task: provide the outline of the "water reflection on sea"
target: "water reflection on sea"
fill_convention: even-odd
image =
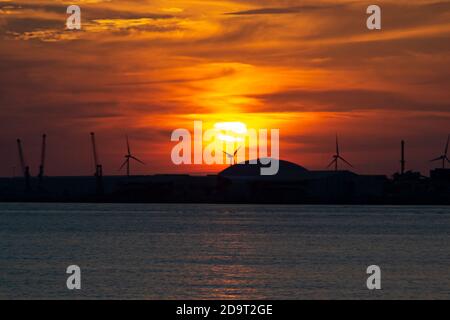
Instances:
[[[139,204],[0,204],[0,298],[171,299],[261,299],[426,298],[450,298],[450,207],[326,206],[191,205]],[[366,267],[374,263],[382,268],[382,290],[374,292],[366,289]],[[82,291],[69,291],[66,287],[66,266],[78,264],[82,270]]]

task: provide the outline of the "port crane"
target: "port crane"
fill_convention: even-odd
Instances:
[[[30,189],[30,172],[29,167],[26,163],[23,151],[22,143],[21,139],[17,139],[18,150],[20,163],[23,175],[24,175],[26,186],[26,190],[29,191]]]

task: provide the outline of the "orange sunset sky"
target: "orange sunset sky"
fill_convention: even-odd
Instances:
[[[194,120],[202,120],[208,125],[225,121],[241,121],[251,128],[280,128],[280,157],[311,169],[324,170],[334,152],[334,134],[339,133],[343,156],[355,165],[357,172],[391,174],[399,169],[400,139],[407,140],[407,167],[427,173],[434,165],[427,161],[442,154],[450,127],[450,1],[407,0],[381,1],[210,0],[58,1],[0,1],[0,176],[9,176],[19,164],[15,141],[19,137],[23,139],[25,155],[33,176],[38,172],[41,133],[48,133],[47,175],[88,175],[94,172],[89,135],[90,130],[96,132],[100,159],[106,175],[116,174],[126,152],[125,135],[129,135],[133,153],[147,165],[132,164],[132,172],[142,174],[182,172],[195,173],[215,172],[224,167],[192,166],[175,167],[171,162],[170,152],[174,144],[169,137],[175,128],[192,128]],[[82,31],[65,31],[66,9],[69,4],[79,4],[82,14]],[[377,3],[382,9],[382,31],[369,31],[366,27],[366,7]]]

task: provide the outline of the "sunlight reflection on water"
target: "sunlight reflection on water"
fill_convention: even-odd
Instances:
[[[450,298],[450,256],[448,249],[450,242],[450,207],[291,206],[211,205],[111,204],[0,204],[0,298],[187,299],[323,299],[362,298]],[[65,287],[66,276],[65,269],[69,264],[78,264],[82,270],[82,291],[70,292]],[[370,292],[365,287],[366,267],[377,263],[382,269],[382,291]]]

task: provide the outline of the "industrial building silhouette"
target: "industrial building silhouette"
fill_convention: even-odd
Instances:
[[[432,170],[429,177],[424,177],[420,173],[410,172],[398,173],[391,179],[382,175],[361,175],[348,171],[312,171],[291,162],[280,160],[279,173],[273,176],[260,176],[261,161],[254,164],[247,162],[234,165],[215,175],[200,176],[180,175],[116,176],[57,177],[31,178],[26,183],[24,178],[0,178],[0,201],[99,202],[200,203],[267,203],[290,204],[450,204],[450,169],[443,168]]]
[[[130,159],[145,164],[131,153],[128,135],[126,139],[127,153],[120,169],[127,167],[126,176],[103,176],[103,169],[98,156],[95,133],[91,132],[90,136],[95,168],[93,176],[65,177],[45,177],[46,134],[42,135],[41,160],[37,177],[32,177],[24,155],[21,139],[17,139],[18,153],[23,177],[0,178],[0,201],[35,202],[132,202],[175,203],[268,203],[291,204],[450,204],[450,170],[445,167],[450,162],[448,155],[450,136],[448,136],[443,155],[430,161],[442,161],[442,168],[432,170],[429,177],[423,176],[420,172],[406,171],[405,141],[401,141],[400,170],[390,178],[383,175],[362,175],[346,170],[340,170],[338,166],[339,161],[352,168],[351,164],[341,156],[338,139],[336,134],[336,152],[328,166],[334,166],[334,170],[320,171],[313,171],[291,162],[280,160],[278,174],[269,176],[261,175],[261,169],[270,165],[272,159],[260,159],[234,164],[216,175],[194,176],[181,174],[134,176],[130,174]],[[227,156],[234,158],[236,154]]]

